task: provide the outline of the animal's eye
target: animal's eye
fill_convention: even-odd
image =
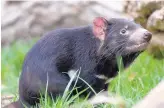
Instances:
[[[126,33],[126,29],[122,29],[120,32],[120,34],[124,35]]]

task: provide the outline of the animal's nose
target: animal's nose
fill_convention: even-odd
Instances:
[[[148,32],[150,31],[145,31],[147,32],[144,32],[144,38],[148,43],[150,41],[152,37],[152,33]]]

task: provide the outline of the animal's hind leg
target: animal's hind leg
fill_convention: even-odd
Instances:
[[[56,72],[39,72],[43,74],[39,75],[40,74],[34,74],[30,76],[30,82],[32,82],[33,83],[28,83],[28,81],[26,79],[27,75],[23,75],[21,78],[19,90],[20,98],[23,102],[24,103],[26,103],[32,106],[35,105],[37,104],[35,103],[39,103],[41,95],[44,97],[44,96],[46,92],[46,89],[48,94],[52,94],[49,96],[53,96],[53,98],[55,98],[60,95],[62,95],[69,81],[69,76],[68,78],[67,74]]]
[[[54,98],[55,98],[60,95],[61,96],[62,96],[68,83],[70,79],[68,75],[63,73],[47,73],[46,80],[44,80],[45,88],[47,88],[47,90],[48,94]]]

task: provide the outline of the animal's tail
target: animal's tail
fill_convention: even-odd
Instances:
[[[12,104],[7,105],[4,107],[2,108],[24,108],[24,107],[20,101],[19,100],[15,102],[10,103]]]

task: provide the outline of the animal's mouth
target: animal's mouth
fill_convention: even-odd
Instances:
[[[128,52],[133,52],[142,51],[146,49],[149,43],[150,42],[145,42],[143,43],[129,46],[126,47],[126,50],[130,51]]]

